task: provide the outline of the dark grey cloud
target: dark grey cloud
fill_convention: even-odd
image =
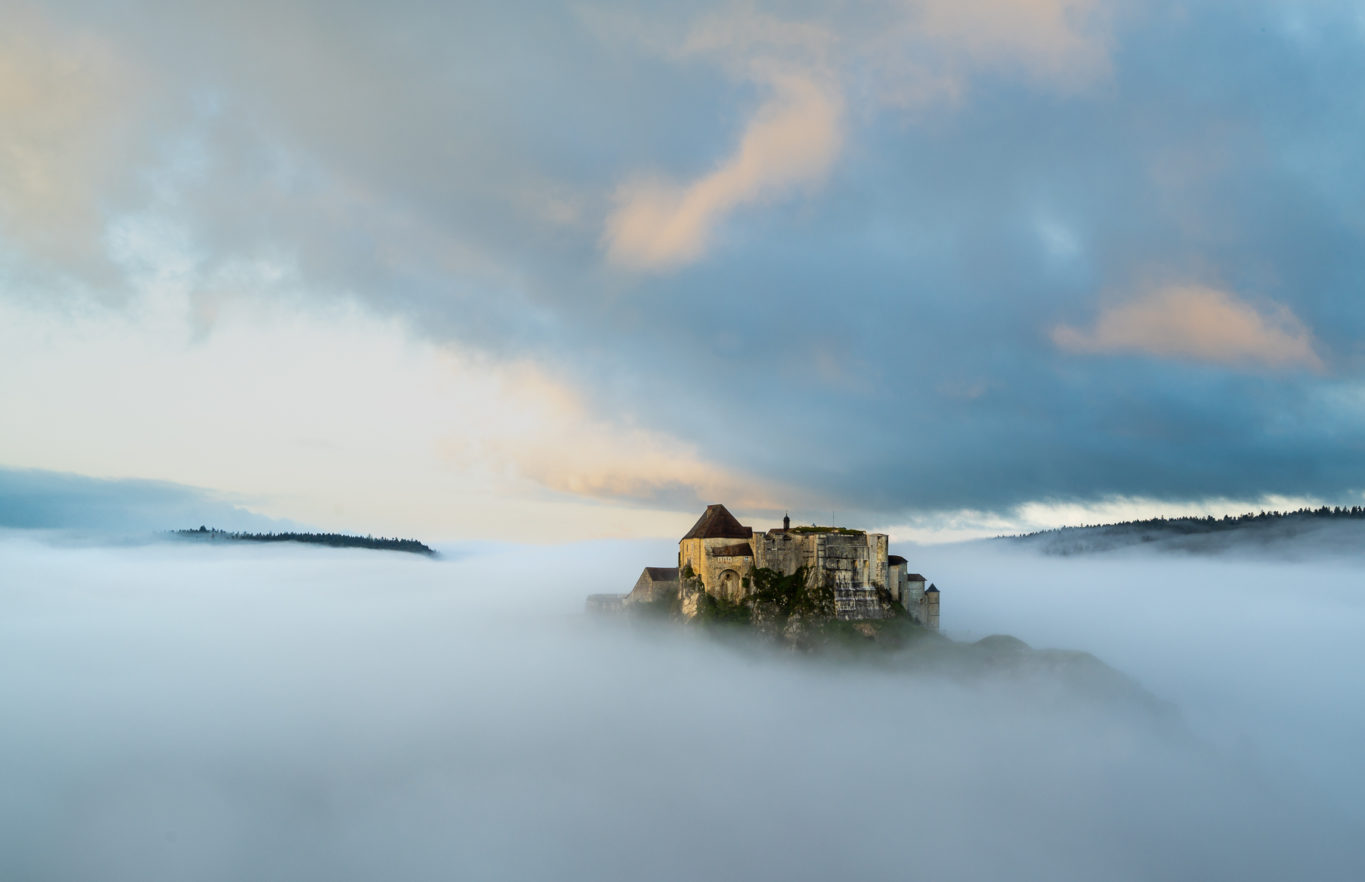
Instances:
[[[664,53],[648,39],[623,38],[591,16],[538,4],[482,9],[409,4],[377,11],[365,5],[238,4],[227,10],[151,3],[116,18],[101,6],[65,3],[51,14],[105,35],[161,79],[161,145],[191,158],[177,166],[154,153],[140,171],[176,195],[152,206],[183,225],[198,256],[207,297],[235,272],[255,259],[290,267],[287,283],[327,298],[347,295],[408,319],[420,332],[508,357],[531,355],[578,382],[601,413],[626,413],[699,445],[704,455],[847,507],[886,512],[1137,494],[1175,499],[1279,493],[1335,496],[1365,488],[1365,416],[1359,404],[1365,305],[1357,290],[1365,272],[1365,169],[1354,146],[1362,140],[1362,25],[1352,4],[1207,3],[1124,6],[1107,41],[1110,72],[1064,90],[996,68],[972,76],[961,98],[908,111],[879,104],[849,85],[844,148],[827,180],[810,193],[730,213],[700,261],[665,272],[624,272],[607,265],[601,238],[614,187],[633,173],[652,170],[684,179],[705,173],[731,150],[762,90],[704,57]],[[1200,283],[1289,309],[1313,334],[1327,372],[1260,370],[1150,357],[1059,352],[1048,334],[1053,325],[1087,326],[1105,307],[1167,283]],[[850,61],[832,75],[845,85],[876,74]],[[144,207],[123,190],[123,209]]]

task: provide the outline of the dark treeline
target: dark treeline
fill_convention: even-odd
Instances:
[[[1302,521],[1326,519],[1356,519],[1365,520],[1365,506],[1323,506],[1318,508],[1304,508],[1292,511],[1264,511],[1233,516],[1228,514],[1218,519],[1212,516],[1164,517],[1119,522],[1108,524],[1090,524],[1044,530],[1020,535],[1012,538],[1026,538],[1076,530],[1119,528],[1155,530],[1178,534],[1194,534],[1227,531],[1250,525],[1281,521]]]
[[[193,539],[261,542],[295,542],[340,547],[364,548],[407,552],[433,556],[435,551],[418,540],[329,533],[274,532],[264,533],[231,532],[201,526],[197,529],[185,529],[172,531],[172,535]]]

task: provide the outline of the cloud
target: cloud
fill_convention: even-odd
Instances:
[[[664,542],[505,547],[438,560],[357,550],[172,546],[54,548],[0,532],[0,697],[6,712],[0,746],[0,878],[13,879],[183,880],[542,879],[582,882],[784,879],[1097,880],[1360,880],[1365,705],[1358,700],[1365,660],[1359,566],[1161,559],[1128,561],[1040,558],[987,546],[905,550],[913,565],[944,589],[944,626],[954,635],[1014,634],[1035,646],[1090,650],[1181,710],[1181,724],[1148,715],[1102,668],[1065,653],[1046,654],[1047,665],[933,666],[890,655],[862,665],[740,649],[701,633],[586,620],[584,594],[628,589],[643,565],[667,563],[694,512]]]
[[[977,68],[1019,68],[1052,85],[1074,86],[1076,81],[1092,78],[1107,71],[1109,66],[1106,5],[1097,0],[906,0],[907,25],[924,40],[946,47],[963,61]]]
[[[567,6],[501,3],[476,10],[399,0],[381,10],[365,4],[133,2],[112,15],[98,2],[42,3],[41,13],[5,17],[5,64],[21,73],[0,88],[56,83],[8,104],[0,144],[24,146],[27,165],[0,163],[0,299],[52,300],[59,283],[105,271],[109,290],[146,291],[183,275],[203,338],[185,347],[183,316],[152,319],[132,295],[101,333],[127,342],[101,358],[75,338],[87,331],[71,298],[55,304],[44,337],[0,325],[0,384],[10,406],[0,462],[286,494],[275,513],[348,527],[361,509],[409,533],[475,509],[504,535],[525,529],[528,508],[582,491],[581,508],[638,516],[642,500],[687,497],[721,474],[864,510],[890,523],[920,511],[992,511],[1039,499],[1312,495],[1332,501],[1365,483],[1357,386],[1365,368],[1365,253],[1359,247],[1365,175],[1354,95],[1336,84],[1365,79],[1356,15],[1338,4],[1303,5],[1299,36],[1286,33],[1275,4],[883,1],[705,3],[643,12],[616,0],[593,4],[638,17],[648,31],[585,25]],[[1057,370],[1057,345],[1037,329],[1063,321],[1090,342],[1098,333],[1094,292],[1145,292],[1142,273],[1156,264],[1216,277],[1265,327],[1294,339],[1293,323],[1243,292],[1258,292],[1313,330],[1301,355],[1285,367],[1331,360],[1332,378],[1311,370],[1188,371],[1182,359],[1086,358],[1083,370]],[[505,365],[535,362],[579,402],[517,411],[525,437],[487,432],[498,479],[517,480],[473,499],[467,474],[415,446],[464,436],[515,397],[484,395]],[[375,340],[413,354],[431,342],[489,367],[449,382],[414,381]],[[367,317],[345,341],[325,331],[338,301],[362,304]],[[301,308],[285,323],[234,316],[240,302],[259,299]],[[610,261],[609,216],[635,232],[629,265]],[[586,450],[531,439],[592,425],[584,436],[619,444]],[[365,447],[365,459],[300,452],[308,438]],[[781,166],[804,129],[831,131],[795,168]],[[215,396],[174,388],[178,376],[233,397],[233,419],[216,419]],[[51,200],[19,184],[19,168],[43,168]],[[581,523],[540,509],[538,535]],[[778,168],[745,167],[744,145]],[[280,378],[311,392],[305,407]]]
[[[595,416],[579,392],[533,364],[524,363],[499,370],[500,413],[445,439],[441,446],[448,461],[465,468],[503,468],[546,489],[573,496],[656,505],[686,511],[722,498],[738,508],[772,510],[779,507],[776,488],[702,458],[695,446],[623,419],[611,420]]]
[[[695,261],[707,252],[717,228],[739,207],[784,196],[799,187],[817,184],[828,174],[844,147],[845,80],[868,59],[885,81],[877,87],[895,103],[914,104],[905,95],[960,96],[964,77],[981,70],[1023,70],[1050,85],[1073,89],[1107,69],[1107,47],[1100,37],[1094,0],[996,0],[965,4],[952,0],[919,0],[895,5],[882,15],[836,22],[776,17],[749,6],[729,7],[697,19],[680,48],[668,50],[675,58],[712,57],[728,70],[765,82],[773,94],[752,116],[736,150],[708,174],[686,183],[655,176],[636,176],[617,187],[603,237],[609,261],[629,268],[663,270]],[[636,40],[657,46],[665,45],[655,29],[606,17]]]
[[[89,29],[62,30],[29,5],[6,6],[6,27],[0,31],[0,244],[18,247],[18,254],[66,277],[110,285],[118,278],[101,242],[108,211],[138,185],[135,169],[144,137],[149,85],[144,73],[108,40]]]
[[[682,57],[693,55],[714,55],[739,70],[744,70],[775,57],[785,58],[788,62],[799,59],[808,65],[826,63],[840,36],[837,26],[832,23],[781,17],[762,12],[751,6],[731,6],[700,17],[694,22],[677,54]]]
[[[604,239],[609,259],[615,264],[640,269],[665,269],[695,260],[708,249],[716,227],[739,207],[783,195],[796,187],[815,184],[826,174],[840,150],[843,138],[841,129],[842,99],[836,90],[808,74],[773,74],[769,84],[773,93],[751,118],[735,151],[713,171],[689,183],[680,184],[657,178],[642,178],[620,185],[614,196],[615,207],[606,224]]]
[[[72,474],[31,469],[0,468],[0,527],[35,529],[85,529],[123,533],[156,532],[207,524],[230,530],[262,530],[288,528],[295,525],[257,515],[223,498],[222,494],[169,482],[142,480],[107,480]]]
[[[1274,369],[1305,368],[1319,372],[1325,369],[1311,333],[1287,307],[1276,305],[1261,310],[1221,290],[1195,285],[1177,285],[1158,289],[1138,299],[1104,310],[1089,330],[1059,324],[1050,334],[1055,344],[1066,351],[1083,354],[1134,353],[1234,366],[1257,365]]]
[[[0,463],[20,463],[56,471],[155,478],[153,482],[96,482],[73,475],[38,479],[0,469],[0,525],[146,529],[242,523],[240,513],[197,497],[183,485],[231,488],[260,511],[286,515],[329,529],[423,536],[554,538],[647,534],[659,528],[658,508],[689,511],[720,499],[751,509],[776,509],[774,485],[718,463],[689,442],[639,424],[626,413],[610,418],[596,414],[576,387],[530,359],[500,363],[451,344],[436,346],[353,308],[321,316],[300,309],[224,297],[211,328],[191,339],[187,297],[139,300],[140,323],[112,310],[65,322],[0,301],[0,349],[12,369],[0,375],[0,408],[13,428],[0,437]],[[604,499],[629,505],[626,513],[594,513]]]

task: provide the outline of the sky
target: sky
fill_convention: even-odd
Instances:
[[[707,502],[725,502],[748,523],[837,520],[925,539],[1178,511],[1214,512],[1365,499],[1365,163],[1365,15],[1357,2],[1104,2],[1097,0],[620,3],[88,2],[0,2],[0,463],[8,482],[144,498],[151,485],[275,522],[432,538],[563,540],[677,534]]]

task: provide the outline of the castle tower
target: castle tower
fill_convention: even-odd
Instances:
[[[701,517],[679,543],[679,572],[684,580],[691,574],[709,595],[736,602],[745,594],[754,567],[753,528],[742,526],[722,504],[709,505]]]
[[[923,597],[923,615],[922,624],[929,629],[936,632],[939,630],[940,603],[940,592],[932,582],[925,590]]]

